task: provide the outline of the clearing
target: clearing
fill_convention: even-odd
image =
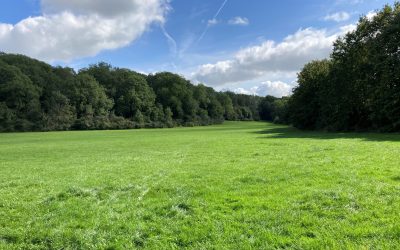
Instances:
[[[289,127],[259,122],[227,122],[222,125],[205,127],[114,131],[92,131],[0,134],[0,249],[49,249],[121,249],[132,248],[165,249],[183,248],[194,249],[353,248],[397,248],[400,244],[400,134],[302,132]]]

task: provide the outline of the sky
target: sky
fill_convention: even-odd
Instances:
[[[393,4],[395,0],[281,0],[277,1],[269,0],[2,0],[0,11],[0,52],[23,54],[56,65],[67,66],[78,70],[89,65],[103,61],[118,67],[127,68],[147,74],[163,71],[170,71],[182,75],[196,84],[201,83],[219,90],[229,90],[245,94],[282,96],[289,95],[296,84],[296,75],[306,63],[312,60],[327,58],[331,52],[333,43],[337,38],[354,29],[359,18],[363,15],[370,17],[386,4]]]

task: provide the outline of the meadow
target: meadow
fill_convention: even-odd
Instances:
[[[0,134],[0,249],[246,249],[394,249],[400,247],[400,134],[344,133],[306,132],[285,126],[259,122],[227,122],[223,124],[206,127],[109,131],[88,131]]]

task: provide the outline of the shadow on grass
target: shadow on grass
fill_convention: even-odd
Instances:
[[[293,127],[284,126],[280,127],[274,127],[266,128],[262,130],[253,132],[257,134],[266,135],[259,138],[272,139],[297,138],[329,140],[334,139],[360,139],[366,141],[391,141],[395,142],[400,141],[400,133],[371,133],[341,132],[335,132],[313,131],[305,131],[297,129]]]

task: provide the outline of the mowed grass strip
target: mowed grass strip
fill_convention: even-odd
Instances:
[[[263,249],[292,248],[297,249],[324,248],[339,249],[399,248],[400,242],[400,134],[302,132],[288,127],[259,122],[227,122],[222,125],[206,127],[143,130],[0,134],[0,249],[130,249],[135,248],[158,249]]]

